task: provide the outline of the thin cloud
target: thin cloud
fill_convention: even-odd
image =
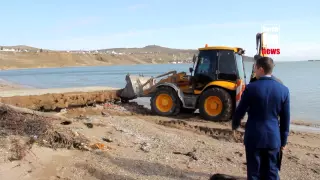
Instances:
[[[236,22],[218,23],[200,24],[196,24],[181,26],[158,28],[142,29],[138,30],[126,31],[110,34],[101,35],[95,36],[94,35],[55,40],[38,42],[37,44],[48,45],[59,47],[60,50],[65,49],[81,49],[88,50],[93,49],[108,48],[128,45],[129,44],[135,44],[130,42],[132,38],[141,37],[152,36],[156,34],[169,33],[175,33],[175,31],[179,31],[182,29],[194,30],[211,29],[220,29],[231,28],[238,29],[240,28],[258,32],[262,30],[260,28],[262,24],[267,23],[274,22],[280,24],[290,25],[294,24],[305,23],[302,21],[287,20],[282,22],[270,21],[261,22],[261,21]],[[255,47],[254,34],[251,39],[246,42],[248,49],[248,55],[255,54]],[[289,49],[297,49],[299,47],[295,47],[287,48],[290,47],[281,43],[281,55],[290,54],[288,53],[293,51]],[[88,18],[81,22],[76,25],[82,25],[90,22]],[[57,49],[58,48],[50,47],[53,49]],[[304,50],[308,52],[308,49]],[[306,42],[307,45],[309,42]]]
[[[54,40],[47,44],[59,44],[70,47],[67,49],[93,49],[104,48],[109,45],[108,42],[110,43],[123,40],[128,41],[132,38],[141,36],[145,36],[160,33],[164,33],[176,31],[180,31],[182,29],[194,30],[198,30],[212,28],[236,28],[247,27],[251,25],[255,25],[257,22],[245,22],[243,23],[234,23],[212,24],[199,24],[180,26],[172,27],[168,27],[153,29],[146,29],[127,31],[117,33],[102,35],[94,36],[94,35],[78,37],[71,38],[60,40]],[[79,48],[79,44],[80,46],[84,45],[83,47]]]
[[[288,20],[280,22],[281,21],[273,21],[269,20],[269,21],[259,21],[237,22],[215,23],[199,24],[195,24],[179,26],[169,27],[156,28],[144,29],[127,31],[111,34],[95,36],[88,36],[82,37],[79,39],[88,38],[93,39],[108,38],[131,37],[153,33],[166,32],[171,31],[175,31],[183,29],[195,30],[209,28],[253,28],[251,27],[257,28],[257,32],[262,30],[262,25],[267,24],[271,23],[269,22],[275,22],[272,24],[282,24],[282,22],[287,25],[292,24],[296,25],[298,24],[305,23],[305,21]],[[99,22],[102,19],[95,17],[89,17],[74,22],[74,23],[69,24],[65,29],[72,29],[76,27],[95,23]]]

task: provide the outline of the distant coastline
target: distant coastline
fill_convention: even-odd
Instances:
[[[158,46],[156,45],[151,45],[140,48],[122,48],[104,49],[88,51],[56,51],[37,48],[21,45],[17,46],[0,46],[0,58],[1,56],[0,67],[1,70],[23,69],[38,68],[49,68],[72,67],[97,66],[127,65],[144,64],[177,64],[192,63],[193,54],[197,54],[198,50],[190,49],[176,49]],[[253,57],[244,56],[243,60],[246,62],[253,62]]]

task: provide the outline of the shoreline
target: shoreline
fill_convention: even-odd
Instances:
[[[53,94],[74,93],[78,93],[76,92],[82,93],[92,91],[104,91],[108,90],[113,91],[113,90],[117,90],[120,88],[107,87],[103,87],[99,86],[95,87],[86,87],[79,90],[81,88],[76,87],[68,88],[54,88],[38,89],[33,87],[16,84],[2,79],[0,77],[0,91],[2,91],[0,94],[0,98],[8,98],[19,95],[20,94],[23,96],[38,96],[46,94]],[[291,120],[291,125],[294,125],[295,128],[291,129],[299,129],[304,132],[309,132],[308,129],[310,129],[310,131],[320,131],[320,122],[316,122],[299,120]],[[133,102],[137,102],[141,105],[146,104],[144,103],[138,99],[135,100],[133,100]]]
[[[17,84],[3,79],[1,77],[0,80],[0,91],[4,91],[17,90],[32,89],[34,89],[33,87],[24,85]]]
[[[17,67],[1,68],[0,71],[20,70],[37,69],[47,69],[64,68],[73,68],[90,67],[102,67],[119,66],[126,66],[143,65],[162,65],[169,64],[174,65],[189,64],[193,64],[191,63],[181,63],[177,64],[169,63],[139,63],[129,63],[127,64],[100,64],[102,65],[96,64],[89,65],[87,64],[80,65],[62,66],[46,66],[36,67],[38,66],[33,67],[29,67],[25,68],[21,67],[22,68]]]

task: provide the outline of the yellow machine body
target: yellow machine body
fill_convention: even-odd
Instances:
[[[216,121],[230,119],[235,108],[237,94],[236,93],[239,82],[242,82],[241,92],[244,90],[245,82],[244,67],[242,57],[244,50],[238,47],[218,46],[210,46],[206,45],[198,49],[199,53],[193,57],[194,67],[189,69],[191,76],[184,72],[179,72],[173,71],[154,77],[146,78],[127,75],[127,85],[120,96],[123,99],[129,100],[139,97],[151,97],[151,109],[155,114],[167,116],[179,114],[181,112],[193,112],[198,108],[204,119]]]

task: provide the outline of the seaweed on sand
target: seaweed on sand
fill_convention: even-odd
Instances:
[[[54,120],[59,120],[59,118],[52,115],[43,114],[39,112],[28,110],[30,109],[21,108],[1,103],[0,106],[0,138],[4,138],[6,137],[13,136],[16,138],[11,141],[12,146],[16,154],[14,158],[16,160],[21,159],[26,155],[25,151],[29,150],[35,142],[41,146],[49,147],[54,149],[59,148],[75,148],[83,150],[85,145],[89,141],[84,137],[79,135],[75,135],[70,129],[58,127],[53,124]],[[25,143],[18,142],[18,140],[22,140],[26,138],[27,139]]]

